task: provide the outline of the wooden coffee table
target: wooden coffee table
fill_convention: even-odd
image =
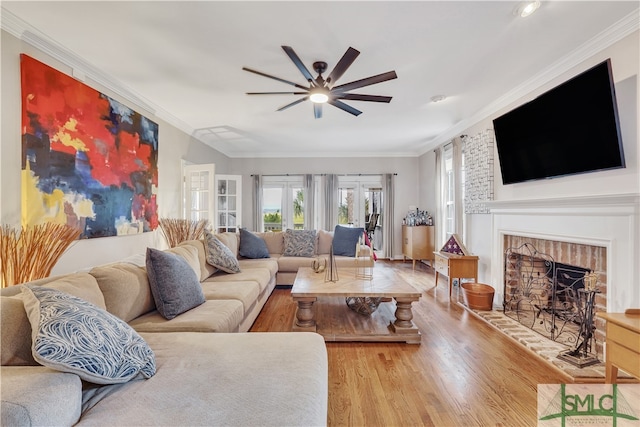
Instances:
[[[397,341],[415,344],[420,344],[421,338],[420,332],[413,322],[412,302],[419,300],[421,293],[390,270],[373,268],[373,280],[356,278],[355,269],[343,268],[338,270],[339,280],[335,282],[325,282],[325,273],[316,273],[310,268],[300,268],[292,288],[291,295],[298,305],[292,331],[307,331],[316,332],[324,336],[325,341],[357,341],[390,342]],[[382,302],[376,311],[367,316],[359,314],[349,308],[345,301],[346,297],[358,297],[389,298],[390,302]]]

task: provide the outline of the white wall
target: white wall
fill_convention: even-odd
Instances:
[[[507,185],[502,184],[498,155],[494,145],[494,200],[507,201],[529,199],[552,199],[581,196],[592,196],[616,194],[640,194],[640,160],[638,118],[640,91],[638,79],[640,72],[640,52],[639,33],[635,32],[606,49],[594,55],[569,71],[491,116],[464,130],[463,134],[474,135],[484,130],[493,128],[492,120],[587,69],[607,59],[611,58],[618,105],[621,130],[627,168],[558,178]],[[472,253],[479,256],[479,281],[490,284],[498,289],[502,289],[502,283],[495,283],[499,278],[493,276],[491,263],[493,234],[491,214],[471,214],[466,216],[467,232],[465,244]],[[637,227],[630,232],[635,233],[636,246],[640,244],[640,232]],[[431,156],[431,152],[421,156],[421,165],[424,158]]]
[[[0,187],[0,223],[15,226],[20,226],[21,191],[20,182],[21,155],[21,108],[19,54],[24,53],[71,76],[71,68],[3,31],[1,36],[1,102]],[[216,163],[218,170],[224,172],[229,162],[227,157],[206,146],[183,132],[161,120],[152,113],[116,96],[93,82],[87,81],[85,83],[125,104],[159,124],[159,180],[158,193],[159,217],[175,217],[181,215],[181,159],[197,163]],[[138,235],[88,239],[75,242],[63,256],[53,270],[52,274],[61,274],[121,259],[134,254],[144,252],[147,247],[162,247],[166,244],[159,230]]]
[[[364,158],[254,158],[232,159],[233,174],[241,174],[243,178],[243,225],[250,229],[252,228],[252,174],[359,174],[397,173],[396,180],[394,237],[393,248],[393,258],[402,258],[401,233],[401,220],[405,216],[410,205],[418,205],[420,199],[418,189],[419,171],[418,158],[414,157]]]

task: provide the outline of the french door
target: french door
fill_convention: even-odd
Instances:
[[[379,255],[384,256],[381,250],[383,248],[382,229],[384,226],[383,209],[384,197],[382,189],[382,176],[375,175],[371,176],[339,176],[338,199],[338,224],[348,226],[364,228],[371,237],[373,245]]]
[[[184,210],[185,218],[190,220],[197,221],[202,219],[206,219],[213,225],[215,222],[215,164],[203,164],[199,165],[183,165],[184,181]]]

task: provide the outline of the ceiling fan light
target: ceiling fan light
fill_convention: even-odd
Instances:
[[[323,92],[317,92],[310,94],[309,98],[312,102],[317,103],[326,103],[329,99],[327,94]]]

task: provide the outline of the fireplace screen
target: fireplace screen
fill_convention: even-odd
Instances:
[[[555,262],[553,258],[546,254],[538,252],[533,245],[526,243],[516,248],[510,248],[505,251],[504,266],[504,313],[527,327],[552,340],[574,348],[579,348],[590,354],[593,340],[593,322],[588,318],[590,311],[587,306],[590,302],[587,294],[584,290],[584,277],[591,270],[583,268]],[[584,330],[586,323],[588,330]]]

